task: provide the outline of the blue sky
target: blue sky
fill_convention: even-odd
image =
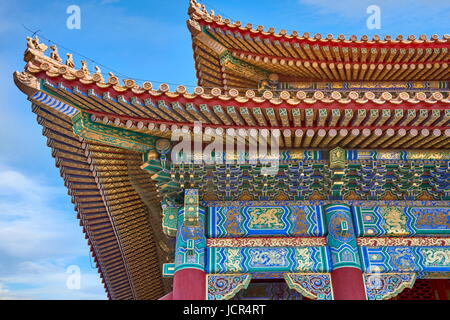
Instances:
[[[22,28],[22,23],[34,30],[40,30],[39,34],[113,69],[134,78],[189,85],[196,85],[191,41],[186,25],[188,0],[155,1],[119,0],[72,1],[3,0],[0,11],[0,131],[0,299],[106,299],[105,293],[96,270],[91,267],[88,247],[70,200],[34,115],[26,98],[13,84],[12,72],[24,69],[23,54],[26,47],[25,37],[30,34]],[[327,1],[321,0],[226,0],[209,0],[202,2],[223,16],[246,23],[310,33],[357,35],[399,35],[442,34],[450,33],[450,1],[417,1],[395,0],[380,1],[352,0]],[[381,8],[381,30],[368,30],[366,26],[366,8],[373,3]],[[66,29],[67,7],[74,4],[81,8],[81,30]],[[81,289],[69,290],[66,285],[68,275],[65,270],[73,264],[81,268]],[[67,51],[60,47],[60,53],[63,57]],[[83,58],[73,54],[77,62]],[[88,61],[92,70],[94,64]]]

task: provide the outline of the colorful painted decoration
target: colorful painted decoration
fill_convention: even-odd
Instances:
[[[298,34],[239,22],[208,10],[199,0],[189,0],[188,25],[192,38],[198,86],[191,91],[181,84],[173,91],[165,82],[156,87],[149,82],[118,78],[111,71],[108,78],[96,65],[94,74],[84,60],[78,69],[70,52],[64,63],[54,44],[48,57],[44,54],[49,48],[36,37],[27,37],[24,71],[14,73],[14,81],[31,102],[76,209],[110,299],[192,298],[222,300],[233,298],[240,290],[248,288],[251,278],[283,285],[265,285],[267,297],[289,297],[325,300],[349,298],[379,300],[392,298],[419,279],[450,278],[450,161],[449,36],[367,37]],[[172,289],[161,276],[174,278]],[[447,295],[446,288],[439,286],[439,296]],[[157,205],[161,199],[162,217]]]
[[[178,215],[179,207],[165,207],[163,208],[163,212],[162,223],[163,231],[166,235],[171,237],[175,237],[177,233],[178,217]]]
[[[403,206],[425,206],[419,203],[432,200],[439,201],[450,199],[447,160],[413,160],[409,161],[363,160],[346,162],[345,169],[333,169],[329,167],[329,160],[300,160],[294,159],[284,162],[280,159],[277,176],[264,176],[262,172],[263,164],[240,164],[186,165],[172,164],[170,170],[173,175],[173,182],[179,184],[187,186],[194,186],[202,191],[201,200],[208,201],[232,201],[236,202],[249,201],[301,201],[306,200],[313,201],[320,200],[349,201],[353,200],[374,201],[393,201],[404,202]],[[368,203],[362,203],[366,208]],[[293,151],[289,156],[294,157]]]
[[[207,238],[207,247],[292,247],[315,246],[327,246],[326,237],[247,237],[245,238]]]
[[[416,273],[386,273],[382,274],[378,273],[371,274],[366,272],[364,275],[364,283],[365,283],[367,299],[370,300],[386,300],[394,297],[401,292],[406,288],[412,288],[416,279]]]
[[[173,276],[175,272],[175,264],[173,263],[167,263],[163,264],[163,277],[173,277]]]
[[[293,289],[297,291],[301,294],[311,299],[320,300],[333,300],[333,295],[331,281],[331,275],[328,273],[286,273],[284,277],[289,288]]]
[[[364,271],[368,273],[381,273],[398,272],[450,272],[450,247],[360,247],[363,267]]]
[[[354,212],[356,224],[356,231],[358,236],[397,236],[420,235],[446,235],[450,234],[450,210],[446,207],[409,207],[391,206],[381,207],[377,206],[375,207],[354,207]]]
[[[97,122],[91,120],[91,115],[85,112],[80,112],[72,118],[74,133],[88,140],[103,143],[112,146],[140,152],[147,152],[154,149],[155,145],[156,137],[155,137],[138,132],[123,129]]]
[[[187,268],[193,268],[203,270],[205,270],[205,255],[206,239],[204,230],[205,230],[205,210],[194,205],[195,209],[195,216],[192,215],[192,211],[186,212],[186,208],[190,206],[186,206],[180,209],[178,213],[178,223],[176,241],[175,264],[175,271]],[[190,196],[195,198],[195,190],[186,190],[186,198],[188,203],[192,204]]]
[[[335,169],[342,169],[345,167],[346,161],[346,152],[343,148],[337,147],[330,151],[330,168]]]
[[[72,117],[78,113],[77,109],[56,99],[49,95],[41,91],[38,91],[30,98],[37,102],[41,103],[58,111],[70,117]]]
[[[171,150],[171,144],[170,140],[166,139],[158,139],[157,141],[156,139],[155,145],[156,151],[160,154],[168,154]]]
[[[345,205],[329,205],[325,207],[326,218],[328,223],[328,231],[327,240],[330,252],[333,268],[333,270],[344,267],[352,267],[361,268],[358,250],[350,207]]]
[[[251,278],[251,274],[207,274],[207,294],[208,300],[227,300],[233,297],[242,289],[246,289],[250,282]]]
[[[237,204],[233,206],[213,206],[208,208],[207,236],[212,238],[225,237],[274,236],[293,236],[298,237],[303,236],[312,237],[325,236],[325,228],[322,208],[319,206],[301,206],[293,204],[282,204],[269,206],[267,205],[240,206]]]
[[[402,161],[415,160],[450,160],[450,151],[444,151],[410,150],[400,150],[396,151],[378,150],[374,151],[352,150],[346,150],[346,159],[349,160],[398,160]]]
[[[198,226],[199,224],[199,195],[198,190],[192,189],[186,189],[185,191],[184,204],[185,221],[184,222],[186,226]]]
[[[439,247],[446,246],[450,247],[450,237],[419,237],[361,237],[357,238],[357,242],[358,246],[374,247],[378,247],[387,246],[385,247],[393,246],[393,247],[397,246],[401,247],[408,246],[420,247],[429,246],[435,246]]]
[[[207,255],[207,273],[239,273],[280,272],[330,272],[330,267],[328,250],[324,247],[255,247],[221,248],[209,247],[206,249]]]

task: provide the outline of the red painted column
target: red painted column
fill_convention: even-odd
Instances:
[[[173,282],[173,300],[206,300],[206,272],[198,269],[190,268],[185,268],[175,272]]]
[[[173,300],[207,300],[207,295],[206,274],[205,270],[206,258],[205,210],[199,206],[199,199],[198,190],[192,189],[185,189],[184,207],[178,211],[177,231],[175,255],[173,286]]]
[[[327,243],[331,257],[332,268],[331,275],[331,283],[333,291],[333,300],[367,300],[365,286],[356,238],[355,230],[353,225],[352,212],[349,206],[341,204],[332,204],[325,207],[325,211],[327,222]]]
[[[362,271],[360,269],[352,267],[341,267],[343,268],[336,269],[331,272],[331,277],[334,299],[337,300],[366,300],[365,286],[364,283]]]
[[[450,280],[446,279],[432,279],[432,285],[435,292],[436,300],[449,300],[450,298]]]

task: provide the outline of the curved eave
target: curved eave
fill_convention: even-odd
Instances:
[[[233,22],[229,19],[224,19],[219,15],[215,15],[212,11],[208,12],[205,6],[200,4],[195,0],[190,0],[190,6],[188,12],[190,18],[200,21],[215,27],[231,29],[248,32],[253,36],[271,36],[288,40],[294,39],[298,41],[308,42],[310,44],[316,44],[318,43],[331,45],[340,43],[343,44],[349,44],[357,46],[371,46],[381,45],[398,47],[399,46],[411,47],[416,46],[424,46],[431,47],[436,46],[448,48],[450,41],[450,35],[446,34],[440,38],[438,35],[433,35],[429,38],[422,34],[418,39],[412,35],[405,37],[399,34],[397,37],[387,36],[383,39],[376,35],[370,40],[367,35],[362,35],[359,40],[355,35],[349,36],[347,40],[343,34],[335,38],[330,34],[323,36],[318,33],[311,38],[308,33],[304,33],[303,36],[299,36],[299,32],[293,30],[290,36],[287,34],[286,30],[282,29],[278,32],[272,26],[265,29],[263,25],[259,25],[255,28],[252,23],[248,23],[244,26],[239,20]]]
[[[51,149],[58,168],[70,195],[87,240],[94,257],[94,261],[109,299],[156,299],[163,295],[165,290],[161,274],[162,266],[160,261],[165,261],[164,256],[169,252],[163,252],[158,243],[165,241],[161,230],[157,230],[160,225],[160,205],[156,198],[156,189],[148,174],[139,168],[143,161],[141,154],[84,140],[73,133],[73,124],[70,116],[33,98],[34,94],[40,92],[32,76],[22,73],[15,73],[14,78],[19,88],[27,94],[33,105],[32,111],[37,115],[38,122],[43,128],[43,135],[47,137],[47,144]]]
[[[74,78],[69,75],[42,69],[29,64],[27,68],[29,78],[35,77],[41,80],[38,86],[47,94],[81,111],[89,113],[93,121],[120,128],[162,137],[169,138],[174,129],[184,126],[192,127],[196,121],[200,122],[206,127],[228,129],[281,129],[286,136],[286,147],[308,147],[310,142],[307,138],[299,146],[294,143],[296,134],[308,136],[314,141],[313,146],[320,146],[319,141],[329,141],[338,131],[344,135],[353,134],[358,145],[351,143],[353,147],[362,146],[370,148],[376,137],[388,135],[394,140],[409,134],[416,136],[420,130],[425,138],[435,138],[443,143],[436,145],[444,147],[449,134],[448,124],[450,120],[449,100],[447,92],[432,91],[406,92],[366,92],[344,91],[282,92],[276,95],[268,90],[260,97],[253,91],[247,91],[244,96],[234,89],[226,91],[216,88],[208,91],[200,87],[196,88],[193,93],[187,93],[185,87],[179,86],[176,92],[168,92],[168,86],[162,85],[159,90],[146,90],[142,87],[131,88],[99,82],[86,78]],[[331,147],[325,144],[321,147]]]
[[[147,99],[164,99],[183,102],[214,103],[234,103],[241,106],[246,104],[272,106],[301,106],[302,104],[311,105],[318,103],[347,105],[352,103],[359,104],[373,104],[412,105],[423,104],[434,105],[438,104],[449,105],[448,87],[441,92],[438,88],[410,87],[405,83],[401,84],[403,89],[397,88],[390,89],[386,87],[383,92],[376,88],[372,91],[359,89],[348,89],[344,87],[340,89],[306,90],[274,92],[268,90],[261,93],[254,90],[248,90],[243,93],[235,89],[226,90],[219,88],[209,88],[197,87],[190,94],[185,86],[180,85],[172,92],[167,84],[161,84],[158,88],[154,88],[150,82],[146,82],[140,86],[130,79],[123,79],[124,85],[119,85],[119,79],[113,75],[106,81],[97,74],[90,75],[66,66],[38,53],[34,50],[28,50],[35,55],[33,60],[29,61],[25,69],[27,73],[32,74],[35,78],[48,80],[54,83],[61,83],[72,88],[76,87],[86,91],[91,89],[103,94],[107,93],[114,97],[122,96],[126,98],[139,98],[141,103]]]
[[[247,76],[245,81],[235,80],[223,63],[213,63],[226,51],[240,61],[269,72],[288,77],[293,81],[373,81],[424,80],[448,80],[450,76],[448,63],[450,58],[450,35],[445,35],[441,38],[435,35],[428,39],[422,35],[417,40],[415,36],[404,38],[400,35],[394,40],[388,36],[383,40],[375,35],[371,41],[366,35],[358,39],[355,35],[347,39],[342,35],[335,39],[331,34],[324,37],[320,33],[311,38],[307,32],[302,37],[295,31],[289,36],[284,29],[277,33],[274,28],[269,28],[265,31],[263,26],[254,27],[250,24],[243,26],[239,21],[233,22],[213,13],[209,13],[206,8],[195,1],[190,2],[188,26],[193,38],[194,54],[199,81],[203,85],[217,86],[219,82],[214,79],[222,78],[222,86],[245,88],[247,83],[258,81],[258,75]],[[230,77],[227,84],[223,81],[226,77]]]

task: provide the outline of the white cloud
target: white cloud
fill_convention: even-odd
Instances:
[[[96,269],[91,269],[88,264],[88,248],[76,219],[74,209],[68,209],[66,204],[69,200],[63,187],[50,186],[43,177],[29,177],[14,169],[6,167],[0,164],[0,299],[102,299],[106,297]],[[73,264],[81,264],[81,290],[69,290],[66,285],[68,275],[66,271],[67,267]]]
[[[102,288],[99,284],[98,275],[93,272],[81,272],[79,289],[69,289],[66,284],[69,275],[66,271],[68,266],[62,261],[52,263],[48,262],[37,263],[39,262],[27,262],[20,264],[16,273],[8,277],[0,278],[0,299],[94,299],[105,299],[105,295]],[[9,284],[8,288],[1,282]],[[19,287],[13,291],[14,287]]]
[[[25,297],[11,292],[6,286],[1,283],[0,284],[0,300],[16,300],[25,299]]]
[[[48,256],[57,252],[68,254],[81,254],[80,249],[72,245],[67,245],[75,235],[81,236],[80,227],[75,228],[70,224],[74,221],[67,216],[75,212],[62,212],[55,209],[53,205],[58,199],[69,201],[68,196],[61,196],[67,192],[61,187],[53,187],[46,185],[37,178],[32,179],[17,171],[0,166],[0,253],[14,255],[14,257],[32,257],[39,258]]]

